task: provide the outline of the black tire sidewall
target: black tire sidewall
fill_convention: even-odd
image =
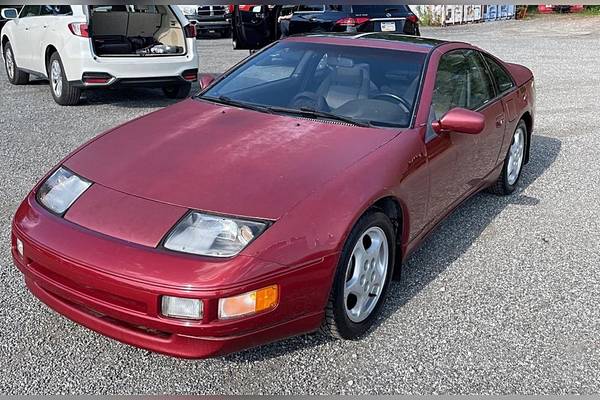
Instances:
[[[383,213],[378,211],[371,211],[361,217],[352,230],[343,248],[338,264],[333,284],[332,293],[334,317],[335,323],[340,336],[346,339],[355,339],[361,336],[370,328],[376,319],[385,301],[393,273],[396,249],[395,242],[395,230],[393,225],[389,218]],[[359,323],[355,323],[348,318],[345,309],[344,289],[346,273],[352,252],[357,241],[365,231],[372,227],[378,227],[382,229],[386,235],[388,242],[389,255],[388,268],[384,285],[380,298],[376,306],[368,317],[363,321]]]
[[[191,90],[191,84],[189,83],[173,86],[163,87],[163,91],[166,97],[173,99],[183,99],[188,97]]]

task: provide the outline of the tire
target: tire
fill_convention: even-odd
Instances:
[[[186,84],[177,85],[173,86],[163,87],[163,91],[166,97],[172,99],[183,99],[189,96],[191,89],[191,83],[184,83]]]
[[[14,85],[23,85],[29,83],[29,74],[19,69],[16,62],[11,44],[7,42],[4,47],[4,54],[3,54],[6,71],[9,82]]]
[[[232,32],[230,28],[229,28],[222,30],[221,37],[224,38],[230,38],[232,36]]]
[[[322,332],[333,337],[352,340],[360,337],[372,326],[380,311],[385,299],[393,273],[395,258],[395,232],[394,227],[388,216],[379,211],[370,211],[361,217],[352,230],[343,248],[334,279],[329,299],[325,311],[325,317],[321,327]],[[367,294],[366,299],[362,300],[354,293]],[[372,247],[375,253],[368,254]]]
[[[524,121],[520,120],[512,136],[511,144],[508,150],[500,176],[495,183],[488,188],[488,192],[499,195],[509,195],[515,190],[521,175],[528,144],[528,136],[527,127]]]
[[[68,81],[64,72],[63,64],[59,55],[56,51],[50,58],[47,67],[49,81],[52,95],[56,103],[65,106],[71,106],[79,104],[81,96],[81,89],[72,86]]]

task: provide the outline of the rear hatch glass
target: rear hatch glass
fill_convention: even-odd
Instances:
[[[411,14],[409,7],[405,5],[393,5],[351,5],[351,12],[357,15],[363,15],[371,17],[405,17]]]

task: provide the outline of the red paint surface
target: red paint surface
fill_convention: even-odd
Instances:
[[[190,100],[127,123],[87,143],[63,161],[66,166],[95,183],[62,218],[49,213],[35,201],[36,186],[17,210],[13,223],[12,254],[31,291],[51,307],[79,323],[125,343],[180,357],[205,357],[230,352],[319,328],[342,246],[355,221],[376,201],[387,196],[398,202],[402,215],[400,243],[403,259],[422,242],[425,236],[458,204],[496,179],[520,116],[535,109],[532,76],[528,69],[505,63],[519,86],[480,110],[486,123],[482,132],[472,136],[449,131],[426,140],[427,121],[438,60],[445,51],[471,46],[460,43],[447,43],[432,50],[413,128],[404,130],[360,128],[265,114]],[[187,208],[270,219],[275,223],[238,255],[228,260],[174,253],[156,246]],[[280,304],[272,311],[239,320],[218,321],[217,312],[218,299],[274,284],[280,285]],[[160,317],[159,307],[161,295],[200,298],[204,303],[205,315],[203,321],[189,322]],[[301,38],[289,40],[321,41],[424,51],[425,47],[381,41],[320,38]],[[17,256],[14,243],[17,237],[25,243],[25,258]]]

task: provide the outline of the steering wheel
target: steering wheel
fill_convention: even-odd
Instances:
[[[403,108],[406,113],[409,114],[411,109],[411,106],[406,100],[399,96],[391,93],[382,93],[375,96],[374,95],[374,99],[380,99],[386,101],[395,103],[402,108]]]

